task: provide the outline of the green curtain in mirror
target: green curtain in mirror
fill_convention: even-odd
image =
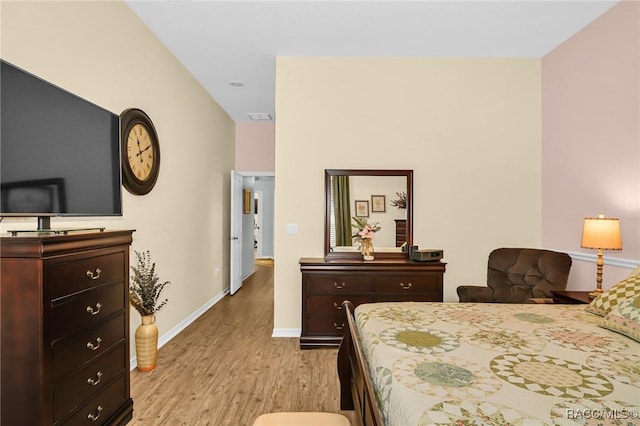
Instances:
[[[332,176],[332,191],[334,211],[336,246],[352,246],[351,223],[350,201],[349,184],[349,176]]]

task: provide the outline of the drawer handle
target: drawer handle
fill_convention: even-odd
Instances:
[[[346,287],[346,283],[342,282],[343,283],[339,284],[336,282],[334,282],[334,287],[338,289],[342,289]]]
[[[87,379],[87,384],[94,386],[98,385],[101,381],[103,374],[100,370],[96,374],[96,379],[90,378]]]
[[[400,283],[400,285],[404,290],[408,290],[412,287],[412,283],[410,282],[408,283]]]
[[[86,273],[87,277],[88,277],[93,280],[96,280],[100,278],[101,272],[102,272],[100,268],[98,268],[94,271],[96,272],[88,270]]]
[[[339,325],[338,324],[334,322],[334,324],[333,324],[335,329],[339,331],[343,330],[344,328],[344,323],[343,323]]]
[[[338,310],[342,310],[342,306],[338,304],[335,302],[333,302],[334,308]]]
[[[91,307],[92,306],[87,306],[86,311],[88,313],[91,315],[95,315],[99,314],[102,306],[99,302],[95,304],[95,308]]]
[[[96,342],[95,344],[91,342],[88,342],[86,345],[87,348],[93,351],[97,350],[100,346],[102,341],[102,338],[101,337],[97,337],[95,342]]]
[[[98,405],[95,411],[97,414],[90,413],[87,417],[89,421],[95,422],[99,419],[103,410],[103,407],[99,405]]]

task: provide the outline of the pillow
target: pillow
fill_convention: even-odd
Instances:
[[[605,328],[625,335],[639,342],[640,342],[640,295],[634,298],[619,300],[617,306],[606,315],[601,326]]]
[[[602,316],[604,316],[610,312],[617,304],[619,300],[637,297],[640,293],[640,272],[635,272],[640,270],[640,268],[636,268],[630,275],[606,291],[595,297],[585,308],[586,311]]]

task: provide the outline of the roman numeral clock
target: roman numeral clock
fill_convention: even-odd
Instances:
[[[159,172],[160,162],[160,152],[158,138],[154,125],[148,115],[140,109],[131,108],[123,111],[120,117],[121,135],[121,151],[123,186],[131,193],[135,195],[143,195],[149,193],[156,183]]]

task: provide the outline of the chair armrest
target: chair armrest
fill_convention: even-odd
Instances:
[[[528,304],[552,304],[554,303],[553,298],[530,298],[526,300],[527,305]]]
[[[490,287],[482,286],[463,285],[457,287],[457,293],[459,297],[459,302],[474,302],[489,303],[493,301],[493,291]]]

